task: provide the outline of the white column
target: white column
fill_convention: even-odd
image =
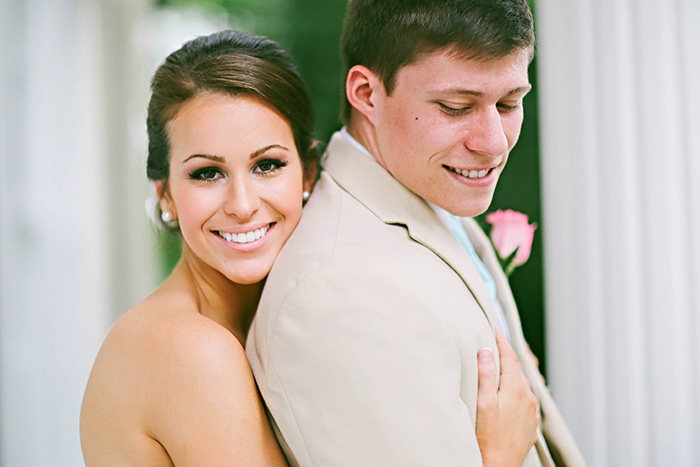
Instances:
[[[543,185],[549,379],[551,388],[591,466],[694,466],[700,464],[700,317],[700,110],[700,3],[696,0],[540,0],[537,5],[540,78]]]
[[[128,32],[128,27],[110,28],[114,21],[128,21],[127,13],[119,17],[106,16],[104,3],[86,0],[3,0],[0,7],[0,466],[82,465],[78,429],[80,403],[92,361],[108,328],[125,303],[135,303],[152,284],[153,255],[143,254],[150,239],[147,230],[139,230],[145,187],[143,153],[133,156],[133,145],[127,137],[114,144],[115,135],[128,135],[125,110],[131,94],[125,86],[119,99],[105,99],[112,82],[129,73],[127,57],[118,62],[105,45],[118,42],[120,55],[128,57],[134,47],[126,33],[118,37],[113,31]],[[139,158],[141,183],[127,177],[134,160]],[[138,210],[112,207],[132,204],[138,197]],[[133,2],[119,2],[123,11],[134,6]],[[118,244],[112,239],[125,237],[130,240]],[[125,270],[138,272],[129,276]]]

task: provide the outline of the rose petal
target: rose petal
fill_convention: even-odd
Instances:
[[[499,210],[487,215],[486,221],[492,225],[491,234],[492,241],[500,257],[504,259],[511,255],[516,248],[519,248],[514,261],[514,265],[518,266],[524,264],[529,258],[534,237],[534,232],[537,226],[535,223],[529,225],[529,220],[527,215],[511,210]]]

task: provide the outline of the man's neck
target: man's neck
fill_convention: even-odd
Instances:
[[[346,127],[348,133],[373,156],[376,161],[386,169],[377,143],[376,131],[373,125],[362,115],[358,113],[354,113]]]

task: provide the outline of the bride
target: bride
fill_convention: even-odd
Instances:
[[[157,209],[162,226],[182,233],[182,256],[171,274],[153,294],[124,313],[112,327],[96,359],[85,393],[80,420],[81,442],[86,465],[201,466],[239,465],[264,466],[287,465],[272,431],[243,349],[265,280],[276,257],[297,224],[317,174],[318,153],[313,137],[313,112],[308,93],[288,54],[272,40],[241,32],[225,31],[190,41],[167,58],[154,74],[147,121],[149,141],[147,175],[154,182],[159,202]],[[505,459],[518,466],[534,441],[538,417],[534,398],[505,339],[498,338],[503,361],[500,389],[497,385],[492,353],[483,350],[479,355],[480,381],[477,435],[485,459]],[[525,397],[528,404],[515,403]]]

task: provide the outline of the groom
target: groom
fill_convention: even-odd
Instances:
[[[534,45],[531,15],[525,0],[350,0],[342,43],[346,69],[345,127],[331,138],[323,163],[323,172],[299,225],[275,263],[267,282],[256,319],[248,337],[247,354],[284,448],[292,463],[311,466],[463,466],[482,465],[474,429],[477,387],[477,351],[485,345],[495,350],[494,329],[500,327],[507,333],[542,408],[542,433],[523,465],[584,465],[582,458],[536,368],[529,359],[511,291],[485,235],[471,218],[487,210],[499,177],[518,138],[523,118],[522,100],[530,88],[527,71]]]

